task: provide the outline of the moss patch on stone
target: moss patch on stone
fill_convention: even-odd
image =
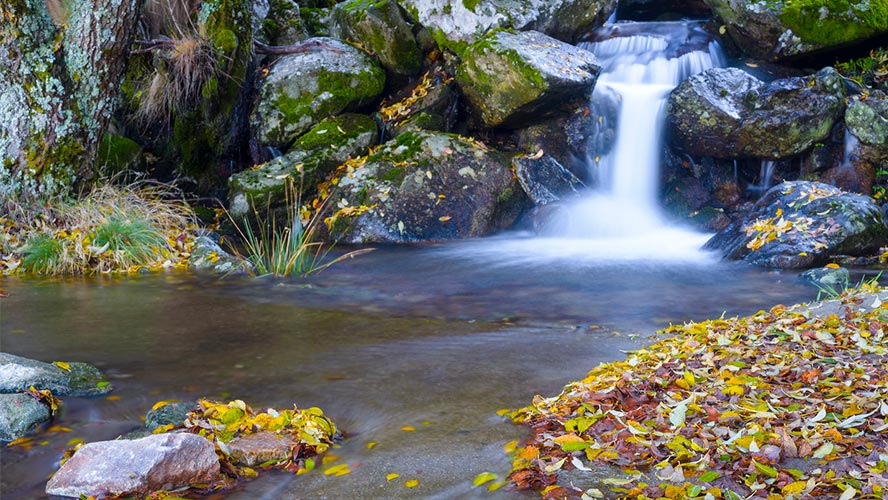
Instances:
[[[854,3],[847,0],[793,0],[784,3],[779,17],[788,26],[805,42],[831,46],[870,37],[888,30],[888,3],[884,0],[874,0]]]

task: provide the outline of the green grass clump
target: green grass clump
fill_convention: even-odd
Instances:
[[[27,272],[46,274],[60,274],[62,270],[64,249],[63,244],[50,234],[37,234],[30,238],[22,250],[21,268]]]
[[[165,239],[160,229],[149,220],[144,219],[124,219],[117,215],[113,215],[105,222],[96,227],[93,232],[93,247],[97,247],[104,252],[109,250],[117,255],[118,260],[123,268],[149,261],[158,253],[160,247],[165,246]]]

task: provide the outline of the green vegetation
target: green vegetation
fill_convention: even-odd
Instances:
[[[852,285],[850,281],[847,277],[839,284],[833,285],[822,283],[815,284],[819,291],[816,300],[837,299],[847,296],[851,296],[863,293],[871,293],[879,289],[879,279],[883,273],[879,272],[875,277],[869,279],[863,278],[856,285]],[[831,263],[828,267],[832,266],[839,267]]]
[[[371,250],[365,249],[350,252],[331,260],[325,259],[332,247],[320,243],[318,233],[320,220],[325,208],[323,204],[306,220],[301,219],[301,205],[299,195],[292,181],[287,183],[283,222],[279,222],[269,200],[265,208],[265,215],[261,215],[255,204],[251,203],[254,225],[247,218],[237,221],[229,213],[229,218],[241,239],[242,249],[232,245],[232,252],[245,263],[245,267],[251,276],[306,276],[319,272],[340,261]]]
[[[785,0],[779,17],[805,42],[832,45],[866,38],[888,30],[888,2],[881,0],[855,3],[848,0]]]
[[[837,63],[835,65],[836,69],[846,78],[852,80],[861,86],[884,91],[888,91],[888,51],[884,48],[878,48],[871,51],[868,57],[859,58]]]
[[[104,186],[76,202],[58,202],[53,205],[25,206],[8,203],[6,216],[0,218],[0,274],[23,272],[51,275],[130,272],[171,267],[185,267],[193,243],[195,230],[193,213],[185,201],[173,198],[174,192],[166,186],[150,185],[132,185],[124,187]]]

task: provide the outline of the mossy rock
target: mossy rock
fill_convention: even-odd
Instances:
[[[616,8],[616,0],[551,0],[543,2],[532,0],[399,0],[401,4],[416,22],[427,28],[440,46],[461,55],[464,49],[491,31],[502,28],[540,31],[564,41],[573,42],[580,36],[603,24]]]
[[[354,216],[338,215],[331,220],[331,239],[358,244],[380,242],[404,243],[484,236],[512,225],[527,201],[509,166],[509,158],[503,154],[489,149],[477,142],[457,135],[432,132],[405,132],[368,157],[363,158],[338,178],[338,190],[331,195],[334,207],[350,207],[359,214]]]
[[[810,76],[782,79],[767,84],[736,68],[715,68],[690,77],[671,93],[666,106],[670,139],[673,145],[690,155],[732,159],[742,158],[780,159],[803,153],[828,137],[836,121],[841,118],[844,107],[844,86],[841,76],[830,67]]]
[[[129,138],[112,134],[106,134],[103,138],[98,148],[96,164],[100,177],[107,178],[123,172],[133,172],[140,171],[143,163],[143,159],[142,155],[143,151],[141,145]]]
[[[888,154],[888,96],[879,90],[871,93],[864,99],[857,95],[850,99],[845,114],[845,123],[847,131],[851,133],[864,144],[884,148]]]
[[[274,206],[282,204],[285,200],[287,184],[291,182],[297,187],[302,187],[300,194],[304,199],[313,193],[314,188],[336,168],[349,158],[365,155],[370,147],[378,142],[378,129],[375,121],[365,115],[345,114],[325,119],[296,140],[289,152],[262,165],[233,175],[229,180],[230,211],[233,216],[242,217],[250,213],[251,205],[269,203]]]
[[[422,63],[422,54],[418,46],[410,24],[405,20],[397,3],[393,0],[348,0],[337,5],[331,12],[330,27],[331,36],[356,43],[378,58],[383,67],[392,74],[402,76],[414,76],[420,71]]]
[[[268,9],[258,28],[254,26],[256,38],[268,44],[275,45],[290,45],[304,40],[310,37],[310,31],[302,16],[300,5],[294,0],[270,0],[268,4]]]
[[[111,390],[109,383],[105,381],[102,373],[94,366],[86,363],[72,362],[50,364],[5,353],[0,353],[0,393],[25,391],[32,386],[39,390],[47,389],[56,395],[86,396],[106,394]]]
[[[316,39],[330,49],[285,56],[278,60],[263,83],[257,107],[252,118],[259,143],[283,149],[304,132],[324,119],[345,111],[357,110],[374,102],[385,86],[385,74],[376,61],[361,51],[345,43],[329,38]]]
[[[560,109],[561,104],[575,97],[588,94],[594,85],[600,70],[598,59],[591,53],[559,41],[538,32],[511,33],[506,31],[497,31],[480,40],[468,48],[457,71],[456,80],[475,113],[486,127],[499,127],[518,128]]]
[[[827,49],[836,48],[879,36],[888,32],[888,0],[876,0],[865,2],[854,2],[847,0],[780,0],[752,2],[744,0],[705,0],[725,26],[730,37],[744,52],[761,59],[776,61],[789,59]]]

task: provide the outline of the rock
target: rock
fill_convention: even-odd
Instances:
[[[834,123],[841,117],[844,106],[844,87],[841,76],[832,68],[826,68],[812,76],[777,80],[768,85],[737,68],[715,68],[690,77],[672,92],[667,102],[668,128],[673,145],[692,155],[722,158],[747,158],[778,159],[802,153],[828,137]]]
[[[110,392],[111,388],[109,384],[103,380],[103,375],[97,368],[87,363],[73,362],[67,363],[69,369],[65,370],[55,365],[0,352],[0,393],[9,393],[25,391],[32,385],[39,390],[49,389],[54,395],[88,396],[101,395]]]
[[[812,284],[821,290],[834,295],[843,291],[849,287],[850,281],[850,273],[847,268],[839,267],[821,267],[807,270],[803,272],[799,275],[803,280]]]
[[[728,35],[743,51],[757,58],[774,61],[780,61],[827,49],[840,47],[888,33],[888,18],[883,2],[827,2],[808,0],[759,2],[751,2],[744,0],[705,0],[726,28]]]
[[[211,237],[203,234],[195,239],[188,261],[188,268],[200,271],[210,271],[221,274],[230,274],[244,271],[242,261],[233,255],[227,252],[220,247],[217,241]]]
[[[51,416],[49,407],[28,394],[18,393],[20,394],[0,394],[0,441],[12,441],[27,434],[33,430],[37,424],[49,420]]]
[[[96,165],[102,178],[108,178],[128,172],[141,172],[143,163],[143,148],[133,140],[123,136],[108,133],[104,135],[97,152]]]
[[[547,205],[578,194],[578,189],[586,187],[581,181],[550,156],[544,154],[537,156],[513,157],[512,164],[521,186],[532,202],[537,205]]]
[[[149,411],[146,415],[145,422],[145,428],[149,431],[153,431],[157,428],[164,425],[172,425],[176,426],[181,425],[186,420],[188,412],[196,409],[196,404],[192,402],[174,402]]]
[[[499,28],[511,28],[518,31],[531,30],[541,31],[561,40],[572,42],[580,36],[603,24],[616,8],[616,0],[400,0],[400,4],[422,25],[428,28],[440,46],[460,53],[465,47],[492,30]]]
[[[340,39],[360,43],[363,48],[378,58],[383,67],[394,75],[405,76],[415,75],[420,71],[422,63],[422,54],[418,46],[410,24],[405,20],[397,3],[393,0],[349,0],[336,5],[331,12],[330,27],[331,36]]]
[[[405,89],[396,98],[401,99],[381,109],[380,114],[384,123],[384,130],[386,138],[392,138],[405,131],[418,130],[449,132],[456,120],[458,96],[453,79],[441,69],[437,69],[427,74],[413,86]]]
[[[253,467],[269,461],[281,461],[286,460],[292,456],[293,447],[297,444],[291,439],[278,435],[273,432],[264,431],[235,438],[227,444],[231,458],[235,463]]]
[[[349,243],[393,242],[398,243],[484,236],[513,224],[524,205],[525,198],[510,169],[509,159],[477,142],[457,135],[432,132],[405,132],[371,155],[350,164],[347,173],[338,179],[339,192],[334,193],[333,205],[342,208],[332,222],[331,237]],[[344,212],[356,212],[347,218]]]
[[[171,490],[197,483],[208,483],[217,479],[220,471],[220,465],[212,443],[201,436],[185,433],[171,434],[158,434],[135,440],[120,440],[89,443],[80,448],[49,481],[46,487],[46,494],[69,497],[92,496],[129,496],[142,495],[161,490]]]
[[[845,192],[833,186],[817,182],[796,181],[783,183],[769,190],[741,220],[735,221],[707,242],[705,248],[721,251],[727,259],[742,259],[753,264],[782,268],[804,268],[825,264],[831,256],[839,254],[858,256],[875,251],[885,243],[888,232],[879,207],[870,197]]]
[[[332,50],[320,50],[284,56],[277,61],[263,83],[257,106],[252,118],[255,127],[257,140],[261,143],[279,148],[283,148],[308,129],[327,118],[345,111],[355,110],[371,103],[383,90],[386,76],[376,61],[360,50],[342,42],[327,38],[314,38],[319,42],[329,46]]]
[[[254,26],[254,34],[261,41],[271,45],[291,45],[302,41],[310,37],[308,28],[302,17],[300,7],[294,0],[271,0],[267,6],[267,14],[261,17],[261,22],[259,30]]]
[[[251,200],[278,205],[285,202],[287,182],[295,182],[295,187],[302,187],[302,193],[313,192],[317,184],[349,158],[365,155],[370,147],[378,142],[378,132],[376,122],[364,115],[345,114],[323,120],[309,131],[297,139],[288,153],[257,167],[232,175],[229,179],[230,214],[238,219],[252,213]]]
[[[654,20],[698,18],[711,18],[711,10],[704,0],[622,0],[618,3],[617,12],[617,18],[623,20]]]
[[[540,117],[558,110],[563,101],[589,93],[594,85],[600,70],[597,58],[589,52],[558,41],[538,32],[511,33],[504,31],[498,31],[468,47],[457,71],[456,79],[462,91],[476,113],[487,127],[519,128],[529,121],[538,121]]]
[[[845,112],[845,123],[847,131],[851,133],[863,144],[888,149],[888,110],[888,96],[880,91],[873,91],[865,98],[859,95],[851,97]]]

